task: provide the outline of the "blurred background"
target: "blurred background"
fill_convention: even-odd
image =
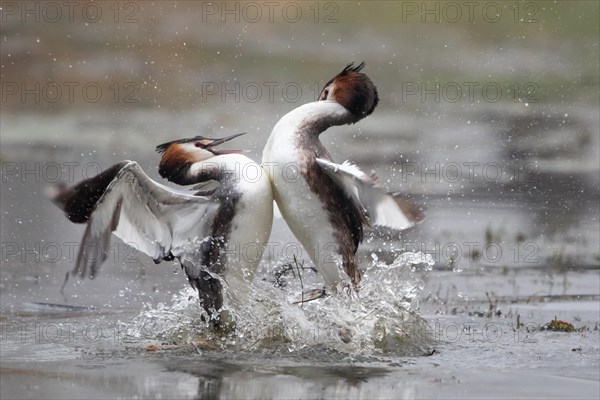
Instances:
[[[137,160],[151,176],[157,178],[157,143],[198,134],[218,137],[238,132],[249,132],[230,146],[246,148],[257,161],[271,129],[281,116],[297,106],[316,99],[322,86],[348,63],[366,61],[365,71],[379,87],[380,103],[373,115],[356,125],[333,128],[322,135],[322,140],[338,161],[352,160],[366,171],[376,171],[389,190],[404,192],[425,209],[427,221],[401,236],[367,240],[361,251],[367,260],[375,249],[382,258],[401,249],[431,253],[438,269],[465,273],[534,269],[552,286],[555,272],[596,269],[600,266],[599,233],[599,82],[598,3],[593,1],[523,2],[316,2],[77,2],[71,3],[2,1],[1,66],[1,161],[2,307],[18,307],[21,295],[30,300],[58,300],[57,286],[72,265],[83,228],[69,223],[44,195],[45,187],[58,182],[76,183],[123,159]],[[115,254],[106,267],[106,281],[86,287],[86,295],[99,290],[98,303],[103,304],[112,278],[124,275],[125,282],[141,274],[155,274],[154,291],[168,280],[149,260],[116,243]],[[285,243],[295,241],[283,222],[277,219],[271,241]],[[169,276],[178,286],[182,276]],[[139,268],[126,266],[132,259]]]

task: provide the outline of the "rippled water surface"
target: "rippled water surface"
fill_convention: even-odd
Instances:
[[[2,273],[2,397],[85,397],[275,398],[522,397],[564,398],[576,393],[581,398],[594,398],[598,392],[599,345],[598,318],[599,276],[594,242],[598,240],[597,207],[593,198],[572,200],[572,208],[561,210],[561,198],[515,193],[508,182],[494,195],[474,183],[469,195],[445,192],[429,182],[419,182],[412,198],[426,204],[427,220],[416,229],[400,236],[385,231],[369,234],[359,253],[365,276],[358,294],[331,296],[298,305],[303,290],[320,288],[319,278],[307,265],[295,266],[288,254],[274,252],[261,263],[249,300],[236,312],[237,326],[232,332],[217,335],[205,326],[196,296],[175,262],[156,265],[114,238],[108,263],[95,281],[70,281],[64,297],[58,292],[66,271],[70,269],[82,228],[67,224],[60,212],[40,197],[42,182],[19,181],[19,175],[8,177],[2,192],[3,221],[12,221],[11,229],[2,228],[10,244],[25,241],[31,252],[5,246]],[[121,158],[137,158],[154,175],[154,156],[138,149],[88,152],[82,149],[40,149],[35,150],[36,160],[59,160],[67,154],[105,166]],[[394,165],[377,165],[378,172],[390,185],[411,186]],[[539,329],[556,317],[570,321],[580,330],[573,333],[547,332]],[[282,219],[276,219],[271,241],[282,244],[296,243]],[[476,243],[483,249],[487,241],[499,244],[502,253],[473,254]],[[552,188],[560,171],[535,184]],[[582,186],[596,184],[584,171],[579,174]],[[17,141],[8,155],[27,154]],[[297,255],[301,263],[306,262],[301,251]]]

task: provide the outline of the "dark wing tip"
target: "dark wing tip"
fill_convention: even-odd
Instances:
[[[398,193],[391,193],[391,195],[401,210],[410,221],[416,224],[421,222],[425,219],[425,215],[421,207],[418,206],[412,201],[402,194]]]
[[[131,161],[123,161],[110,167],[94,177],[85,180],[72,187],[68,187],[65,185],[58,185],[53,187],[48,190],[50,196],[55,195],[51,199],[56,205],[64,211],[71,222],[78,223],[84,223],[88,221],[97,204],[113,181],[118,178],[121,172]]]

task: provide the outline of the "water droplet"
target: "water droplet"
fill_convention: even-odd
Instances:
[[[373,252],[372,254],[371,252],[371,258],[372,258],[374,263],[377,263],[379,260],[377,254]]]

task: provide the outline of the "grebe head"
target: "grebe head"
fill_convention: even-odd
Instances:
[[[372,113],[378,103],[378,95],[376,87],[368,76],[360,72],[366,64],[363,62],[356,66],[352,63],[348,64],[344,69],[327,83],[322,90],[319,96],[319,101],[324,100],[332,100],[337,102],[343,106],[354,115],[357,119],[361,119]]]
[[[191,163],[204,161],[218,155],[240,153],[242,150],[217,150],[215,147],[230,140],[245,134],[246,133],[239,133],[224,138],[214,139],[201,136],[196,136],[192,138],[180,139],[161,144],[156,147],[156,151],[162,155],[161,164],[182,163]]]
[[[217,150],[215,147],[232,139],[245,134],[241,133],[218,139],[207,138],[200,136],[190,138],[171,141],[157,146],[156,151],[163,155],[159,164],[159,174],[164,178],[180,184],[185,184],[190,177],[187,174],[193,164],[203,162],[216,156],[226,154],[241,153],[241,150]]]

